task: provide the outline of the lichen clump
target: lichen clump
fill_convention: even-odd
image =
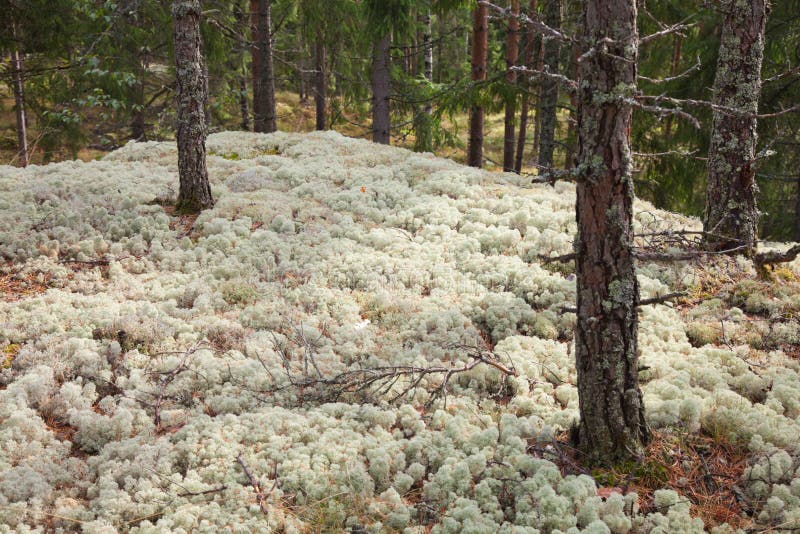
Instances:
[[[573,185],[526,187],[518,176],[467,169],[452,162],[325,132],[305,135],[225,133],[209,136],[209,168],[216,205],[193,221],[179,220],[164,209],[176,190],[176,151],[171,143],[132,143],[94,163],[68,162],[24,169],[0,166],[0,254],[27,278],[46,285],[47,291],[0,304],[0,532],[266,532],[344,531],[461,533],[703,532],[684,497],[669,489],[657,492],[649,513],[641,513],[636,493],[601,497],[591,476],[561,471],[548,444],[579,418],[572,343],[575,282],[569,269],[544,268],[538,256],[569,253],[575,229]],[[749,347],[719,345],[719,337],[689,326],[678,310],[660,304],[641,310],[640,344],[644,399],[650,425],[703,431],[751,451],[754,462],[741,483],[762,526],[799,520],[797,460],[800,437],[800,363],[778,349],[752,354]],[[399,380],[364,402],[354,394],[333,399],[312,388],[293,387],[287,366],[307,376],[330,376],[357,368],[387,366],[461,366],[470,361],[469,346],[489,350],[518,373],[513,378],[486,364],[452,377],[446,399],[432,396],[442,377],[431,376],[393,403],[408,383]],[[679,289],[688,276],[653,265],[639,265],[643,298]],[[638,211],[665,223],[697,228],[698,222],[637,204]]]

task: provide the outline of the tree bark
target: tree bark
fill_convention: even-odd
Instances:
[[[255,122],[256,118],[264,115],[261,107],[263,103],[263,99],[261,95],[261,86],[260,82],[261,74],[261,51],[258,45],[259,41],[258,24],[258,20],[259,0],[250,0],[250,19],[251,41],[251,68],[252,82],[253,102],[252,109],[254,124],[254,132],[255,130]]]
[[[540,107],[539,112],[541,119],[538,161],[538,165],[543,169],[549,169],[553,167],[553,157],[555,145],[556,113],[556,108],[558,101],[558,82],[549,78],[544,78],[541,83]],[[560,42],[556,39],[551,38],[544,41],[544,66],[550,72],[554,73],[558,72],[559,64]],[[559,29],[561,25],[561,0],[548,0],[546,5],[545,18],[545,23],[552,28]]]
[[[425,92],[426,98],[421,113],[415,108],[414,128],[415,132],[415,141],[414,150],[422,152],[433,150],[432,128],[433,114],[433,110],[429,94]],[[429,84],[433,84],[433,74],[434,64],[432,38],[432,18],[430,8],[428,8],[423,15],[422,25],[424,30],[422,37],[422,44],[424,57],[423,66],[423,75]]]
[[[478,4],[473,10],[473,36],[471,56],[471,81],[478,83],[486,80],[488,52],[488,8],[482,4]],[[484,118],[484,107],[473,103],[470,109],[469,126],[469,138],[467,160],[467,165],[480,168],[483,164]]]
[[[767,15],[765,0],[723,0],[722,4],[723,20],[719,56],[714,84],[713,102],[717,105],[735,109],[737,113],[715,110],[707,166],[708,171],[705,212],[703,221],[707,247],[716,251],[743,248],[746,254],[753,254],[756,245],[759,214],[756,205],[755,161],[757,138],[757,121],[756,117],[761,90],[761,68],[764,50],[764,34]]]
[[[256,20],[254,36],[254,68],[257,63],[258,67],[254,69],[254,131],[270,133],[277,130],[275,100],[275,92],[271,32],[271,0],[256,0],[256,10],[255,16]]]
[[[22,54],[18,48],[14,48],[11,53],[12,87],[15,103],[16,121],[16,125],[18,141],[18,158],[20,166],[27,167],[30,161],[27,139],[27,120],[25,108],[24,83],[24,62]],[[16,25],[12,27],[13,36],[18,39],[18,31]]]
[[[240,72],[238,81],[239,91],[238,97],[240,114],[240,128],[245,131],[250,131],[250,115],[249,102],[247,88],[247,69],[245,60],[246,38],[246,10],[244,2],[237,2],[234,12],[236,23],[237,33],[236,37],[237,41],[237,61]]]
[[[11,54],[11,62],[13,77],[13,92],[15,101],[16,121],[16,125],[18,141],[18,158],[20,166],[25,167],[29,164],[29,152],[27,140],[27,130],[24,94],[23,65],[22,54],[15,48]]]
[[[326,130],[326,117],[327,84],[326,61],[326,51],[325,44],[321,37],[318,37],[315,43],[315,51],[314,55],[315,63],[314,91],[315,101],[316,123],[316,130]]]
[[[530,80],[525,80],[523,84],[525,90],[522,96],[520,115],[520,122],[514,168],[514,172],[521,173],[523,159],[527,135],[527,128],[529,111],[530,99],[529,93],[530,89]],[[526,38],[524,53],[526,67],[532,70],[535,66],[536,42],[536,34],[534,26],[529,23],[527,27]],[[530,0],[529,11],[528,17],[533,20],[537,15],[537,0]]]
[[[177,95],[177,139],[180,186],[177,207],[180,211],[194,212],[213,207],[214,203],[211,193],[206,165],[206,155],[205,142],[207,130],[205,118],[205,105],[207,97],[201,49],[200,22],[201,9],[199,0],[173,0],[172,7],[174,44],[178,90]]]
[[[425,14],[423,23],[425,29],[423,37],[424,57],[424,77],[429,83],[433,82],[434,59],[432,41],[432,33],[433,29],[432,24],[432,18],[430,10],[429,8]],[[432,115],[432,106],[430,101],[426,101],[424,108],[424,112],[428,115]]]
[[[390,62],[390,35],[388,34],[374,42],[372,66],[372,91],[373,123],[372,127],[373,141],[377,143],[390,144],[390,91],[391,85]]]
[[[632,156],[630,146],[631,106],[620,99],[636,94],[636,69],[638,42],[635,0],[587,0],[585,4],[584,25],[587,45],[599,51],[582,62],[579,99],[579,167],[576,208],[578,231],[576,243],[577,298],[576,361],[580,414],[579,443],[591,463],[609,465],[634,458],[641,450],[648,437],[641,391],[638,384],[637,343],[639,289],[634,266],[632,221],[633,205]]]
[[[509,94],[506,100],[504,124],[504,146],[503,167],[505,172],[514,172],[515,126],[517,82],[517,72],[511,68],[517,65],[519,50],[519,21],[520,5],[519,0],[510,0],[511,14],[508,23],[506,46],[506,81],[509,86]]]

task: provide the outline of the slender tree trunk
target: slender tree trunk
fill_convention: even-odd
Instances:
[[[798,175],[796,188],[795,209],[794,232],[794,241],[800,242],[800,175]]]
[[[564,169],[569,170],[573,169],[576,165],[575,159],[577,147],[578,98],[577,94],[573,91],[570,95],[570,102],[571,108],[568,121],[567,132],[567,144],[565,154]],[[571,71],[573,79],[577,80],[579,76],[579,59],[583,51],[580,41],[575,41],[572,46]]]
[[[432,42],[432,30],[433,32],[432,19],[430,9],[428,9],[423,20],[425,31],[423,36],[424,56],[424,77],[429,83],[433,83],[434,58]],[[432,106],[430,101],[426,101],[424,108],[424,112],[428,115],[432,115]]]
[[[390,144],[390,92],[391,86],[390,63],[390,49],[391,39],[389,33],[374,43],[372,66],[372,91],[373,123],[372,127],[373,141],[377,143]]]
[[[250,113],[247,86],[247,70],[245,58],[245,51],[247,47],[246,40],[246,3],[243,1],[237,3],[234,10],[237,32],[236,38],[237,42],[237,62],[239,71],[238,82],[238,97],[241,121],[240,122],[240,128],[245,131],[250,131]]]
[[[194,212],[213,207],[214,203],[211,192],[207,173],[205,141],[206,137],[205,104],[207,97],[201,49],[200,22],[201,9],[199,0],[172,0],[173,31],[178,90],[177,97],[177,138],[180,185],[177,208],[182,211]]]
[[[13,91],[15,102],[17,134],[18,138],[18,157],[20,166],[25,167],[29,164],[29,152],[27,140],[27,130],[25,106],[23,71],[24,67],[22,55],[19,50],[14,49],[11,54],[11,63],[13,82]]]
[[[540,110],[541,100],[541,84],[540,82],[537,95],[536,106],[537,112],[535,116],[533,136],[532,161],[538,162],[541,134],[540,135],[542,119]],[[539,39],[537,53],[536,70],[541,71],[544,67],[544,60],[545,46],[544,39]]]
[[[415,141],[414,150],[422,152],[433,150],[432,128],[433,116],[433,110],[429,94],[425,93],[426,100],[423,106],[421,113],[415,108],[414,128],[415,132]],[[422,43],[424,59],[424,65],[423,74],[425,78],[429,83],[433,83],[433,70],[432,17],[429,7],[423,17],[423,24],[424,32],[422,36]]]
[[[509,95],[506,99],[504,125],[504,138],[503,167],[506,172],[514,172],[515,127],[517,82],[517,73],[513,68],[517,63],[519,53],[519,21],[520,5],[519,0],[510,0],[511,14],[508,23],[506,45],[506,81],[509,86]]]
[[[24,81],[24,64],[23,55],[16,46],[11,53],[12,89],[15,101],[16,125],[18,140],[18,157],[20,166],[25,167],[29,166],[29,152],[27,140],[27,120],[25,108]],[[19,39],[20,32],[16,24],[12,24],[12,34],[15,39]]]
[[[757,121],[756,117],[761,90],[761,68],[764,50],[764,34],[767,15],[765,0],[723,0],[722,4],[723,20],[719,56],[714,87],[713,101],[716,105],[735,109],[737,113],[715,111],[707,164],[708,171],[704,225],[707,246],[714,250],[725,250],[744,247],[745,254],[753,254],[756,245],[759,214],[756,205],[755,161],[757,138]]]
[[[648,438],[641,392],[638,385],[637,342],[639,289],[634,266],[632,221],[633,203],[632,159],[630,146],[631,106],[621,101],[621,96],[635,94],[638,41],[635,0],[586,0],[584,16],[586,43],[599,51],[582,62],[579,101],[579,152],[580,172],[578,176],[576,210],[579,234],[575,243],[577,280],[577,321],[575,347],[580,416],[579,439],[581,447],[591,463],[610,465],[635,458]]]
[[[548,169],[553,168],[553,157],[555,145],[555,132],[557,119],[556,110],[558,99],[558,85],[556,81],[545,77],[541,83],[540,113],[541,121],[538,162],[539,168]],[[558,72],[559,62],[560,44],[558,40],[550,38],[544,41],[544,54],[545,66],[548,71],[554,73]],[[547,0],[545,16],[545,23],[554,29],[559,29],[561,25],[561,0]]]
[[[525,90],[522,96],[520,115],[520,122],[514,168],[515,173],[521,173],[527,134],[527,129],[530,100],[529,92],[531,87],[530,80],[527,79],[522,83]],[[535,65],[536,35],[535,29],[531,23],[527,25],[526,39],[524,52],[526,68],[533,69]],[[537,0],[530,0],[529,11],[528,16],[533,20],[537,15]]]
[[[671,62],[670,76],[677,76],[680,64],[682,52],[682,36],[677,34],[673,35],[673,52]],[[664,130],[666,139],[671,137],[673,122],[673,115],[668,115],[665,119]]]
[[[277,130],[276,117],[274,74],[272,54],[271,31],[271,0],[256,0],[256,31],[254,37],[255,48],[254,55],[254,66],[256,62],[255,56],[258,55],[258,70],[254,69],[254,131],[271,133]],[[256,104],[256,94],[258,99]]]
[[[478,83],[486,80],[487,72],[488,46],[488,8],[482,4],[478,4],[473,10],[473,36],[471,58],[471,81]],[[470,108],[469,131],[469,139],[467,161],[467,165],[480,168],[483,164],[484,120],[484,108],[474,103]]]
[[[326,51],[325,44],[322,38],[318,37],[315,43],[315,55],[314,53],[315,65],[314,90],[315,96],[316,126],[316,130],[326,130],[327,75],[326,70]]]

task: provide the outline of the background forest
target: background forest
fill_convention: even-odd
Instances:
[[[471,76],[472,3],[455,0],[324,0],[218,1],[203,2],[203,45],[208,75],[210,132],[234,129],[269,131],[269,125],[257,123],[259,101],[252,88],[268,77],[274,85],[277,128],[288,132],[330,128],[355,137],[375,137],[370,112],[375,90],[391,91],[391,143],[466,161],[468,109],[476,104],[487,110],[482,164],[489,168],[503,168],[504,144],[512,149],[517,171],[533,174],[571,168],[575,154],[575,99],[550,79],[509,70],[510,65],[576,78],[578,48],[521,28],[516,53],[509,54],[509,31],[516,31],[499,9],[489,11],[488,66],[484,81]],[[36,163],[79,157],[88,160],[133,140],[171,139],[174,135],[176,88],[168,2],[153,0],[5,0],[0,11],[0,48],[7,59],[0,67],[0,162],[20,164],[18,111],[24,111],[29,158]],[[683,107],[697,122],[680,115],[635,110],[632,134],[637,195],[661,208],[693,215],[702,214],[712,114],[708,106],[718,58],[721,15],[713,4],[665,0],[639,4],[640,35],[665,34],[641,44],[638,81],[642,93],[697,102]],[[800,157],[797,113],[782,113],[800,100],[800,57],[800,3],[796,0],[773,1],[767,23],[760,110],[758,176],[762,239],[800,240]],[[577,34],[581,8],[577,0],[525,0],[504,5],[569,34]],[[383,42],[391,57],[383,86],[375,87],[376,45]],[[267,26],[272,37],[268,51],[258,46],[256,37]],[[668,31],[677,23],[686,25],[678,31]],[[260,68],[270,56],[271,68]]]

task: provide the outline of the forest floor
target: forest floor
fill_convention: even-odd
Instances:
[[[748,260],[725,258],[685,262],[641,261],[638,270],[643,299],[681,292],[675,300],[642,307],[640,315],[640,375],[652,441],[639,461],[602,470],[587,468],[567,437],[579,416],[573,350],[575,283],[573,264],[543,261],[571,251],[575,228],[573,184],[531,186],[524,177],[468,168],[444,159],[344,137],[334,132],[261,135],[224,131],[208,138],[209,167],[216,206],[197,217],[176,216],[170,208],[177,187],[175,146],[165,142],[131,143],[95,162],[68,161],[25,169],[0,167],[0,420],[0,532],[81,528],[85,532],[220,531],[235,525],[244,531],[456,533],[613,532],[796,532],[800,527],[800,261],[785,265],[761,280]],[[698,221],[635,202],[637,247],[661,253],[692,247],[679,231],[699,229]]]

